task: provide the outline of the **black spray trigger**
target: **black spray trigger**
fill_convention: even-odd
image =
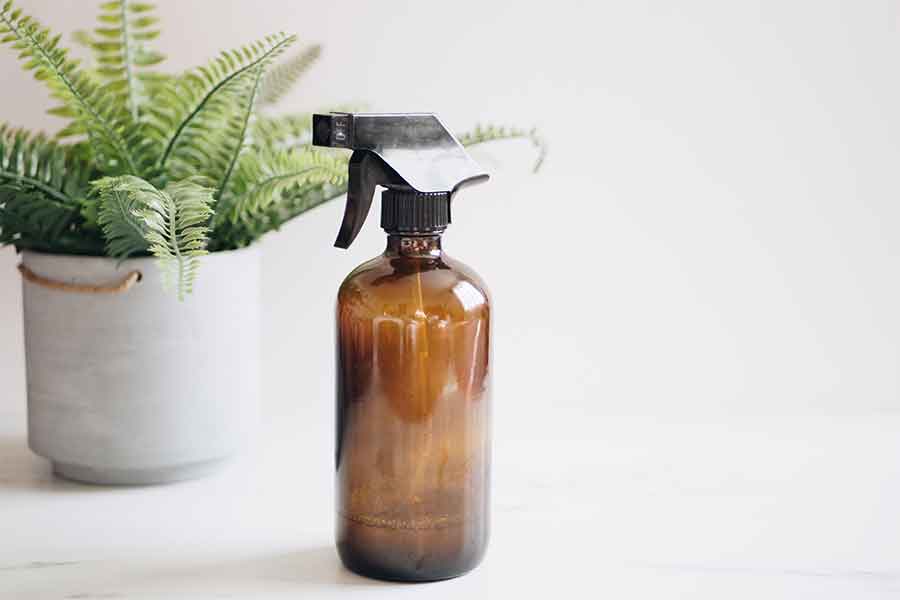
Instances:
[[[377,155],[367,150],[355,150],[351,156],[349,163],[348,192],[344,215],[341,226],[334,245],[339,248],[345,249],[349,247],[358,235],[369,213],[375,190],[378,185],[386,186],[391,184],[404,185],[405,181]]]
[[[368,214],[376,187],[380,185],[390,188],[402,188],[418,194],[417,198],[424,202],[447,202],[462,187],[487,180],[488,176],[469,156],[463,147],[433,113],[332,113],[313,115],[313,144],[319,146],[353,149],[349,167],[348,190],[346,209],[335,246],[347,249],[357,236]],[[419,215],[417,200],[408,209]],[[422,224],[423,228],[434,226],[436,222],[427,221]],[[428,219],[430,208],[423,211],[421,218]],[[449,205],[445,212],[449,216]]]

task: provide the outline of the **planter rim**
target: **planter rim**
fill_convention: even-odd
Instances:
[[[56,253],[24,248],[21,252],[22,255],[29,254],[48,257],[63,260],[75,260],[79,261],[89,259],[104,261],[108,261],[119,262],[119,259],[105,255],[101,256],[93,255]],[[250,245],[236,249],[216,251],[200,257],[202,259],[211,257],[231,255],[258,250],[259,246],[257,242]],[[121,260],[122,263],[141,262],[155,261],[159,259],[154,256],[134,256]]]

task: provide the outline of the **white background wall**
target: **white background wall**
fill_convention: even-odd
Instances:
[[[479,270],[495,293],[496,417],[505,429],[515,427],[516,416],[546,416],[547,427],[560,427],[580,416],[619,413],[688,416],[728,413],[854,414],[900,412],[900,110],[900,41],[897,3],[888,0],[640,1],[549,2],[343,2],[162,0],[163,45],[177,69],[203,61],[219,49],[282,29],[325,44],[324,59],[283,106],[297,110],[362,99],[374,110],[433,110],[459,131],[481,120],[540,126],[553,147],[543,172],[530,175],[526,144],[498,144],[478,150],[477,157],[495,176],[490,184],[460,195],[445,243],[450,252]],[[310,427],[332,426],[332,298],[344,273],[382,249],[383,237],[374,218],[349,253],[331,248],[343,206],[338,201],[312,212],[265,240],[263,341],[267,412],[310,411]],[[11,248],[0,252],[0,402],[24,404],[20,285]],[[41,112],[49,105],[42,87],[21,71],[8,48],[0,51],[0,118],[49,130],[59,123]],[[93,26],[94,3],[84,1],[20,0],[19,4],[52,27],[66,31]]]

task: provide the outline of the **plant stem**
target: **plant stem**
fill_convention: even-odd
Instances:
[[[178,268],[177,289],[178,300],[183,300],[184,296],[184,291],[183,287],[184,281],[184,258],[181,253],[179,246],[177,232],[178,208],[173,198],[166,193],[167,198],[171,212],[169,220],[169,232],[171,243],[171,248],[176,260]]]
[[[116,191],[116,201],[115,206],[119,211],[122,222],[126,223],[141,239],[144,239],[145,232],[136,224],[134,216],[125,211],[125,203],[119,198],[119,194],[123,194],[127,201],[127,193],[118,191]]]
[[[127,84],[128,107],[133,120],[136,122],[139,116],[138,111],[138,103],[135,76],[134,77],[131,52],[128,18],[128,8],[129,0],[120,0],[120,4],[122,24],[123,57],[125,65]]]
[[[263,71],[262,65],[257,66],[253,86],[250,92],[248,101],[245,108],[241,132],[239,139],[224,176],[218,190],[218,196],[221,197],[225,192],[235,166],[243,149],[247,131],[252,114],[254,105],[258,92]]]

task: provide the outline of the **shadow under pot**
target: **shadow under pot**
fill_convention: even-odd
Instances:
[[[202,276],[184,302],[163,288],[156,260],[147,256],[119,262],[111,258],[48,254],[29,251],[22,252],[24,327],[26,351],[29,447],[52,462],[54,472],[66,478],[97,484],[139,485],[172,482],[206,475],[231,457],[245,443],[257,413],[259,382],[259,249],[252,247],[241,250],[215,253],[201,258]]]

